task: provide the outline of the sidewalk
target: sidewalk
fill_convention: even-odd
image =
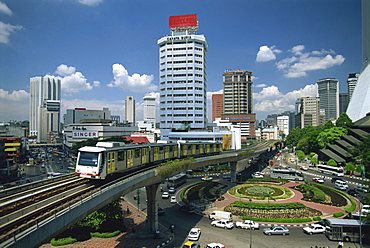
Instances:
[[[146,222],[146,214],[140,211],[135,207],[125,200],[121,202],[122,209],[124,213],[124,219],[123,221],[128,230],[113,238],[104,239],[98,238],[92,238],[86,241],[62,247],[81,248],[100,248],[104,247],[125,248],[146,248],[161,247],[171,242],[173,238],[173,234],[166,228],[159,224],[159,229],[161,238],[157,239],[154,238],[154,234],[149,233],[149,228]],[[49,242],[48,244],[41,245],[40,248],[52,248]],[[127,213],[127,207],[128,207],[131,212]],[[136,232],[132,233],[133,228]]]

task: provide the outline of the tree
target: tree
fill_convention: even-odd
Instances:
[[[335,126],[331,120],[329,120],[325,123],[324,128],[325,129],[329,129]]]
[[[297,156],[299,160],[301,160],[305,159],[305,153],[303,151],[299,150],[295,153],[297,153]]]
[[[334,159],[330,159],[327,163],[327,165],[332,166],[337,166],[338,165],[336,161]]]
[[[365,167],[365,171],[366,171],[366,167],[369,166],[370,162],[370,135],[367,135],[362,141],[362,142],[351,149],[349,151],[353,156],[355,163],[359,165],[363,165]]]
[[[353,122],[352,121],[349,117],[345,112],[342,112],[336,121],[336,125],[337,127],[341,127],[347,129],[351,128],[353,126]]]
[[[326,129],[323,131],[317,136],[317,140],[319,147],[324,148],[328,145],[332,143],[334,140],[338,140],[343,136],[347,134],[347,129],[340,127],[333,127],[329,129]]]
[[[351,171],[353,171],[351,172],[355,171],[356,168],[352,162],[349,162],[349,164],[348,162],[344,168],[344,170]]]

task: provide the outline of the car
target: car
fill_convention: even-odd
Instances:
[[[165,211],[160,207],[158,207],[158,216],[164,216],[165,215]]]
[[[254,178],[262,178],[265,176],[263,175],[254,173],[253,172],[251,176]]]
[[[169,186],[168,192],[171,193],[175,193],[176,191],[175,187],[171,186],[170,188]]]
[[[264,228],[263,233],[266,235],[282,235],[284,236],[289,234],[290,233],[288,228],[285,227],[280,225],[276,225],[266,228]]]
[[[183,244],[182,248],[201,248],[200,243],[191,241],[187,241],[187,242]]]
[[[209,176],[205,176],[201,178],[202,181],[206,181],[213,180],[213,178]]]
[[[253,229],[259,229],[259,223],[257,223],[252,220],[243,220],[245,221],[236,222],[235,225],[236,228]]]
[[[303,231],[304,233],[312,235],[313,234],[324,233],[326,229],[325,227],[319,224],[312,224],[308,226],[303,228]]]
[[[300,169],[306,171],[308,170],[308,168],[304,166],[301,166]]]
[[[220,243],[209,243],[209,245],[208,243],[206,247],[205,245],[205,248],[225,248],[225,245],[224,245]]]
[[[225,175],[224,174],[223,179],[231,179],[231,175]]]
[[[364,187],[360,185],[356,185],[355,187],[354,185],[354,190],[362,192],[367,193],[369,192],[369,188]]]
[[[211,222],[211,225],[215,227],[218,227],[226,229],[232,229],[234,227],[234,223],[228,220],[216,220]]]
[[[366,215],[370,213],[370,205],[363,205],[361,209],[361,213],[363,214],[367,214]]]
[[[354,196],[358,195],[358,192],[357,191],[353,189],[349,189],[347,192],[349,195]]]
[[[323,183],[326,181],[324,179],[320,178],[312,178],[312,181],[318,183]]]
[[[176,196],[171,196],[170,201],[172,203],[177,203],[176,198]]]
[[[188,236],[188,240],[195,240],[195,241],[199,240],[199,238],[201,234],[201,229],[199,228],[191,228],[191,230],[189,232]]]
[[[338,180],[343,180],[340,178],[336,177],[332,177],[331,182],[334,183]]]
[[[265,173],[263,172],[258,171],[253,173],[256,173],[254,174],[265,175]]]
[[[186,213],[194,213],[195,211],[195,207],[190,205],[184,205],[180,207],[179,206],[179,210]]]
[[[168,199],[169,197],[169,193],[167,192],[163,192],[162,195],[162,199]]]

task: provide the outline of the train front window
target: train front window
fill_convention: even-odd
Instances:
[[[78,160],[78,165],[87,166],[98,166],[98,161],[99,153],[84,152],[80,152],[79,161]]]

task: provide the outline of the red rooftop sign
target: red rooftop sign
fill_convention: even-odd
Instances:
[[[169,27],[172,28],[182,27],[197,26],[197,19],[196,14],[190,14],[188,15],[170,16],[169,19]]]

